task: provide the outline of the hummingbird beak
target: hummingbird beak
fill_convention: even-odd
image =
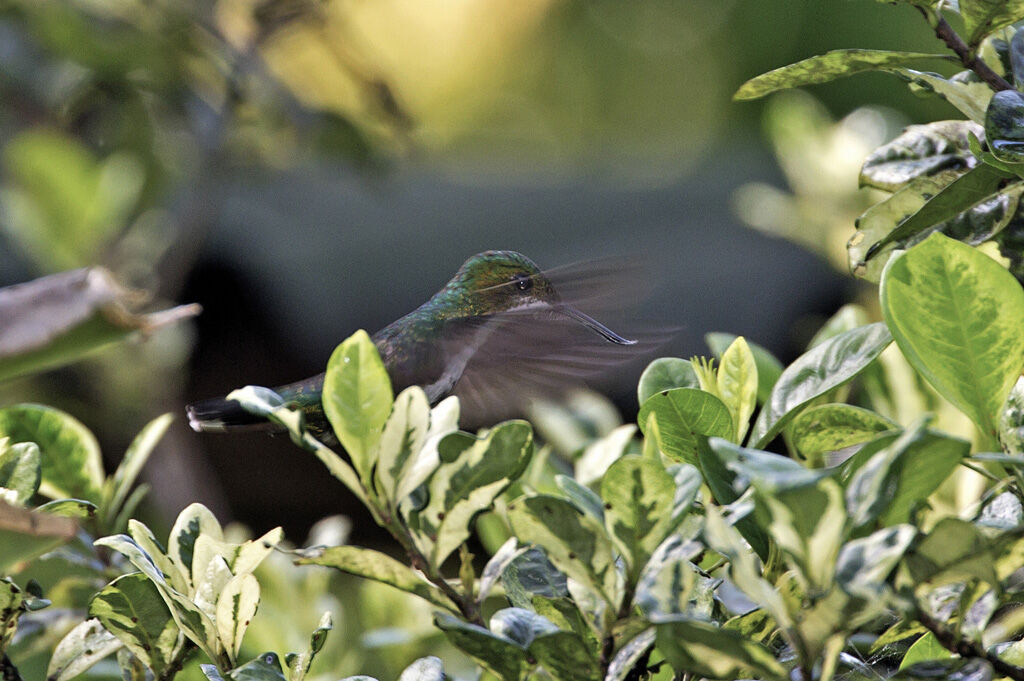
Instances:
[[[567,305],[562,305],[554,308],[557,312],[566,316],[581,324],[610,342],[621,345],[635,345],[637,341],[624,338],[596,320],[582,312],[574,308]]]

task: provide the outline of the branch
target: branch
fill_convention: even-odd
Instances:
[[[927,8],[918,6],[919,10],[934,28],[935,35],[943,41],[959,58],[964,67],[973,71],[982,81],[986,83],[995,91],[1010,90],[1015,89],[1012,85],[988,66],[982,59],[975,54],[941,15],[936,13],[930,14]]]
[[[1014,681],[1024,681],[1024,669],[1007,663],[996,655],[984,650],[979,644],[959,638],[924,611],[919,608],[915,618],[931,632],[944,648],[964,658],[980,658],[986,660],[998,674]]]

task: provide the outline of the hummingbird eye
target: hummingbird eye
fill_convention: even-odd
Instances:
[[[532,279],[526,273],[517,273],[512,280],[515,287],[522,292],[529,291],[533,285]]]

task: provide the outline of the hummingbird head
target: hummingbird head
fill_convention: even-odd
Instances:
[[[454,297],[464,313],[470,316],[483,316],[506,312],[549,312],[567,317],[581,324],[610,342],[622,345],[633,345],[636,341],[625,339],[597,321],[564,302],[550,281],[533,261],[518,252],[510,251],[488,251],[469,257],[441,293],[447,298]]]

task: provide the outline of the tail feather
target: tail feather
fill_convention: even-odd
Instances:
[[[237,401],[218,398],[214,398],[199,401],[185,407],[190,427],[197,432],[221,432],[229,430],[275,430],[276,426],[264,419],[247,411]]]

